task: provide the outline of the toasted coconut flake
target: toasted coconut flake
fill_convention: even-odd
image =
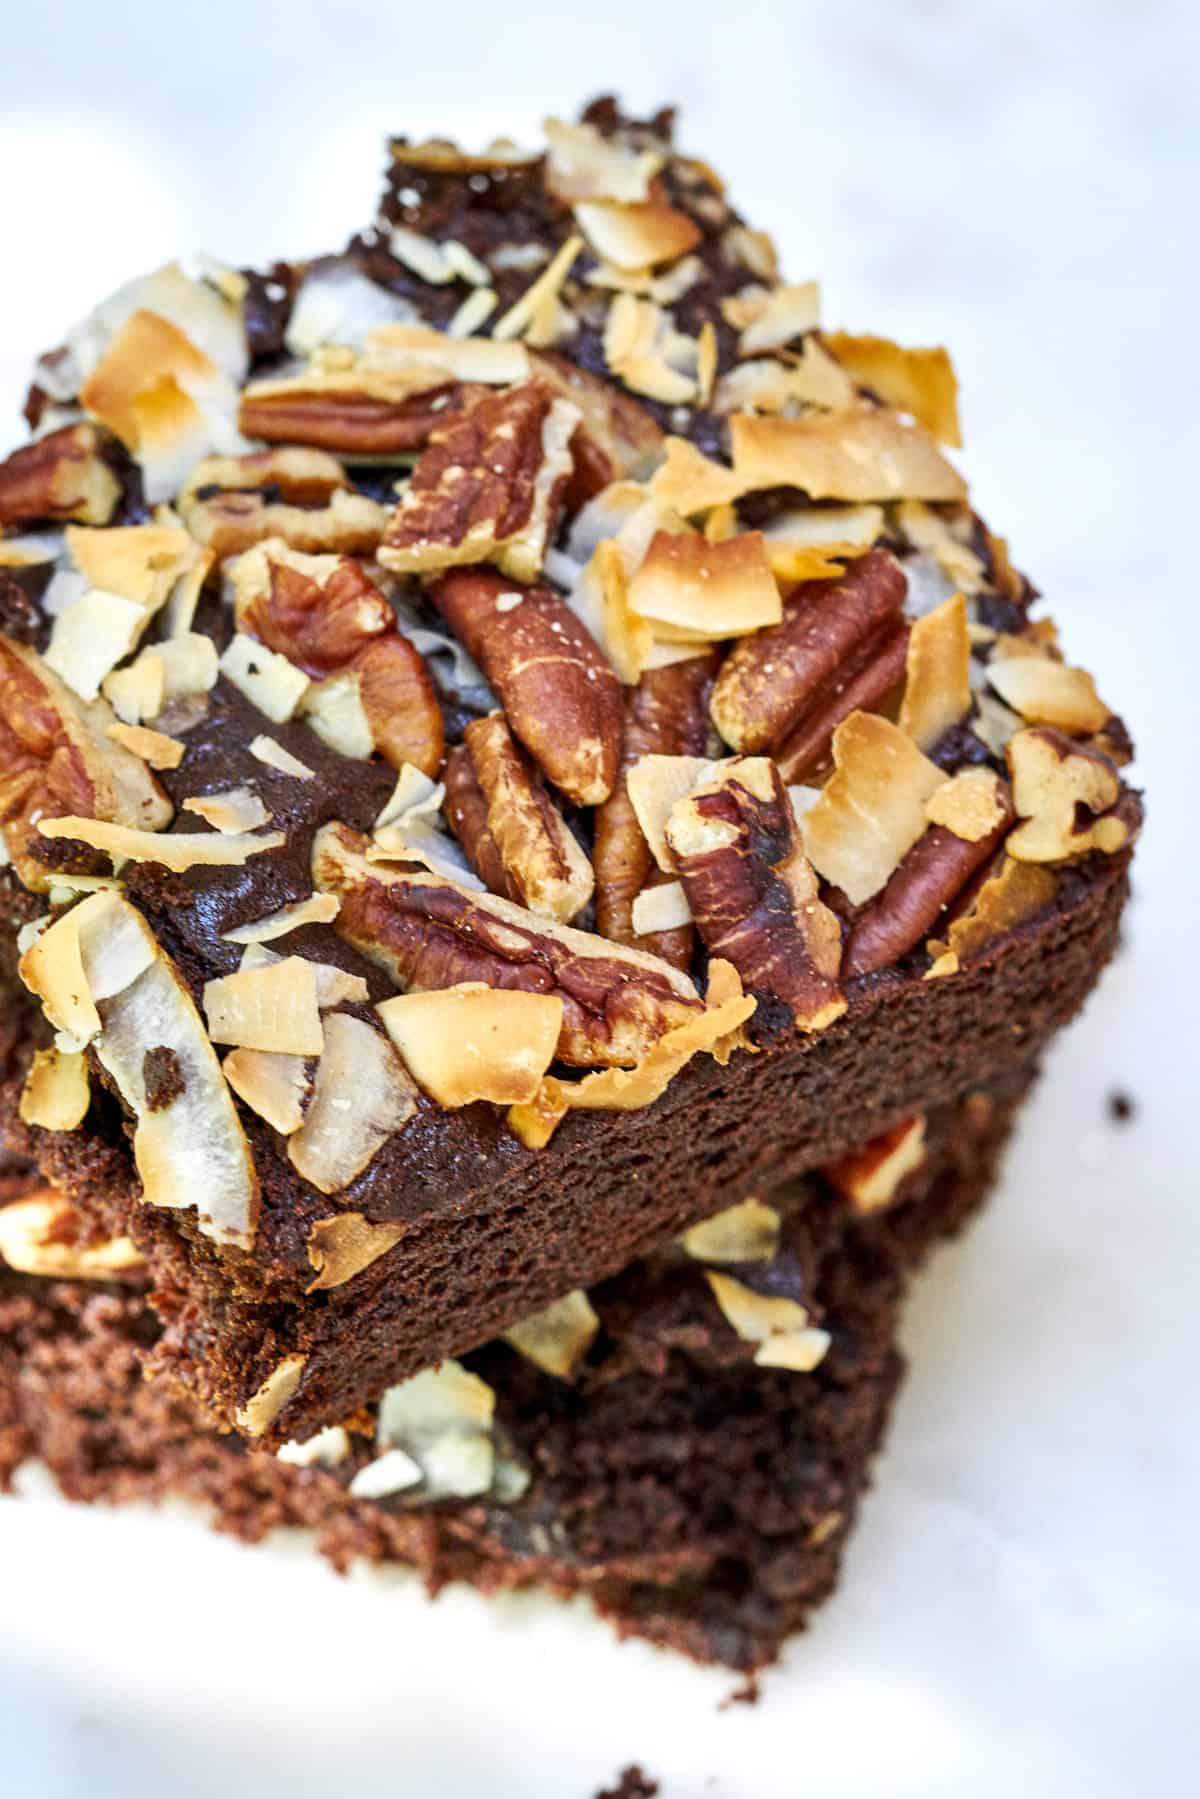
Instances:
[[[232,929],[222,935],[222,941],[241,944],[270,942],[306,925],[330,923],[337,915],[341,902],[335,895],[314,893],[302,900],[293,902],[260,919]]]
[[[392,367],[426,367],[457,381],[502,386],[514,385],[530,377],[529,354],[522,344],[489,338],[453,337],[421,324],[398,324],[379,327],[368,337],[368,356]]]
[[[560,996],[490,988],[483,983],[469,982],[437,991],[400,995],[380,1003],[376,1009],[414,1078],[440,1104],[451,1109],[480,1100],[508,1104],[532,1101],[554,1056],[562,1025],[563,1005]]]
[[[263,764],[297,779],[312,780],[315,772],[271,737],[261,734],[254,737],[249,744],[250,753]]]
[[[971,649],[965,598],[960,592],[912,623],[906,659],[906,682],[898,723],[922,750],[931,750],[947,729],[965,720],[972,703],[970,668]]]
[[[664,203],[652,201],[624,204],[611,201],[586,201],[575,206],[575,217],[591,248],[598,257],[624,270],[638,270],[675,260],[695,248],[701,240],[701,231],[687,215]]]
[[[496,1467],[491,1436],[496,1396],[486,1383],[451,1359],[434,1369],[428,1369],[386,1391],[379,1403],[376,1440],[390,1450],[401,1449],[416,1462],[423,1476],[423,1498],[470,1497],[488,1490]]]
[[[782,603],[760,532],[745,532],[718,544],[692,533],[673,534],[657,532],[630,585],[629,601],[635,613],[654,622],[658,637],[704,642],[748,634],[781,620]]]
[[[893,1203],[904,1180],[924,1164],[926,1153],[926,1119],[919,1113],[871,1140],[860,1151],[822,1169],[823,1175],[861,1216],[881,1211]]]
[[[885,338],[838,332],[826,335],[825,341],[833,355],[861,386],[868,388],[888,405],[913,416],[938,439],[956,448],[962,445],[957,406],[957,381],[949,354],[944,348],[905,348]]]
[[[168,770],[179,766],[185,753],[185,746],[175,738],[160,732],[137,725],[118,722],[108,725],[107,735],[156,770]]]
[[[901,502],[897,510],[897,521],[904,536],[914,548],[933,558],[950,581],[966,595],[977,594],[986,583],[986,573],[983,562],[967,542],[960,539],[943,516],[919,500]],[[964,508],[962,521],[964,533],[969,532],[971,524],[970,514]]]
[[[994,833],[1010,815],[1004,783],[992,770],[981,767],[970,767],[960,771],[936,790],[926,804],[926,816],[930,824],[941,826],[966,842],[978,842]]]
[[[283,1358],[261,1384],[255,1392],[235,1413],[235,1423],[247,1436],[256,1437],[263,1435],[290,1402],[298,1390],[307,1358],[304,1353],[293,1353]]]
[[[24,985],[40,1000],[45,1017],[63,1037],[81,1049],[100,1032],[101,1021],[82,958],[80,932],[94,915],[107,920],[124,917],[112,911],[108,891],[66,912],[61,918],[42,928],[22,950],[19,971]],[[113,950],[132,951],[132,960],[122,968],[123,984],[148,966],[152,954],[136,934],[131,942],[128,932],[120,932],[114,941]]]
[[[313,684],[307,689],[302,708],[306,723],[326,745],[347,758],[366,761],[375,751],[375,738],[363,700],[361,680],[357,671],[349,670]]]
[[[53,1131],[71,1131],[80,1124],[87,1112],[90,1100],[90,1085],[86,1056],[80,1051],[67,1052],[53,1047],[35,1052],[19,1100],[19,1116],[27,1124]]]
[[[884,524],[884,508],[874,505],[815,507],[785,513],[772,521],[763,532],[765,550],[773,574],[780,580],[795,581],[823,578],[841,573],[844,562],[867,552],[878,539]]]
[[[800,823],[809,858],[823,878],[842,889],[853,905],[860,905],[882,888],[926,827],[926,803],[945,780],[944,772],[923,755],[907,734],[880,716],[858,712],[840,724],[833,738],[834,772],[820,797]]]
[[[679,1240],[687,1255],[704,1262],[739,1264],[773,1260],[777,1252],[780,1232],[780,1214],[774,1209],[754,1196],[720,1212],[688,1230]]]
[[[324,1041],[312,965],[296,955],[264,968],[246,969],[207,982],[202,995],[211,1038],[214,1042],[302,1056],[320,1055]]]
[[[739,342],[739,355],[746,357],[777,349],[818,326],[820,322],[820,291],[818,282],[811,281],[799,284],[779,286],[764,292],[752,301],[753,315],[742,330]]]
[[[95,700],[105,679],[118,662],[133,651],[151,618],[145,606],[119,595],[92,588],[57,616],[44,661],[84,700]]]
[[[662,506],[675,510],[683,518],[691,517],[733,503],[745,490],[744,484],[732,470],[706,457],[687,440],[670,436],[665,442],[665,457],[649,483],[650,492]]]
[[[559,295],[573,264],[583,247],[583,239],[572,235],[560,248],[550,262],[530,286],[493,326],[492,341],[500,343],[523,337],[538,347],[546,347],[556,341]]]
[[[176,581],[202,559],[200,549],[182,526],[156,524],[99,528],[68,525],[65,542],[74,563],[86,579],[87,587],[130,598],[151,613],[158,610],[166,601]]]
[[[222,1066],[226,1081],[239,1098],[283,1136],[290,1135],[301,1127],[313,1085],[307,1059],[300,1055],[237,1047],[227,1055]]]
[[[818,1366],[828,1352],[832,1342],[831,1333],[818,1327],[811,1326],[801,1330],[774,1334],[759,1345],[754,1357],[755,1364],[761,1367],[789,1369],[798,1372],[810,1372]]]
[[[326,1426],[305,1441],[285,1443],[276,1453],[277,1459],[285,1464],[298,1467],[334,1467],[345,1461],[351,1452],[350,1436],[343,1425]]]
[[[268,822],[271,816],[260,797],[249,786],[239,786],[225,791],[202,796],[190,796],[183,801],[183,810],[195,813],[223,835],[234,835],[255,830]]]
[[[402,1449],[390,1449],[360,1468],[350,1482],[348,1490],[351,1496],[357,1499],[377,1501],[422,1483],[423,1475],[420,1465]]]
[[[698,342],[674,329],[669,314],[652,303],[621,292],[610,305],[604,336],[604,353],[609,369],[634,391],[667,404],[684,404],[697,396],[695,372],[699,365]]]
[[[293,717],[312,684],[308,676],[283,656],[267,648],[252,637],[239,632],[234,635],[220,660],[221,672],[255,707],[277,724],[284,723]]]
[[[412,764],[404,763],[399,771],[393,792],[375,821],[375,830],[422,817],[434,817],[440,811],[445,795],[444,784],[435,782]]]
[[[679,928],[692,922],[692,913],[682,882],[673,881],[645,888],[632,902],[632,924],[635,935],[645,936]]]
[[[447,335],[451,337],[469,337],[480,330],[498,304],[498,295],[490,286],[476,287],[462,302],[447,324]]]
[[[1082,749],[1050,728],[1040,727],[1019,731],[1006,747],[1014,804],[1021,822],[1006,842],[1010,856],[1033,863],[1058,862],[1093,850],[1113,854],[1130,840],[1130,825],[1123,819],[1109,813],[1121,796],[1121,783],[1113,766],[1099,754]]]
[[[129,666],[115,670],[102,681],[102,692],[120,719],[129,727],[138,727],[141,721],[158,717],[165,703],[166,670],[163,658],[151,650],[145,650]],[[215,669],[216,657],[214,649],[213,660]]]
[[[575,1290],[560,1300],[521,1321],[503,1333],[503,1340],[550,1376],[565,1380],[572,1378],[600,1327],[600,1321],[584,1290]]]
[[[388,242],[390,253],[429,284],[442,286],[460,278],[474,285],[486,285],[490,271],[463,245],[453,240],[439,242],[401,225],[392,228]]]
[[[848,411],[816,414],[796,419],[735,415],[731,421],[734,469],[744,490],[782,486],[796,487],[814,499],[827,498],[858,502],[913,498],[937,501],[962,500],[966,494],[966,484],[923,429],[890,412],[865,407]]]
[[[102,1241],[75,1242],[73,1232],[74,1212],[69,1200],[47,1187],[0,1209],[0,1259],[9,1268],[20,1273],[65,1280],[94,1279],[105,1280],[143,1266],[143,1258],[126,1235]]]
[[[719,348],[715,327],[710,319],[702,324],[697,337],[697,403],[704,408],[711,402],[719,360]]]
[[[61,818],[40,820],[37,827],[41,835],[53,839],[65,838],[81,841],[112,856],[130,860],[153,862],[179,873],[195,866],[241,866],[253,855],[280,847],[286,840],[281,832],[242,836],[207,833],[195,834],[140,831],[98,820],[70,815]]]
[[[638,150],[605,136],[588,123],[570,124],[552,117],[543,121],[548,147],[545,169],[546,187],[560,199],[571,201],[596,199],[627,203],[645,201],[649,197],[651,181],[663,166],[664,153],[648,149]]]
[[[198,633],[187,632],[143,650],[133,663],[110,674],[103,684],[103,693],[126,723],[138,723],[158,717],[172,701],[190,699],[208,692],[218,679],[219,663],[216,648],[211,639]]]
[[[788,1297],[762,1295],[732,1276],[712,1270],[705,1270],[705,1277],[726,1320],[743,1341],[760,1344],[775,1336],[804,1330],[808,1326],[809,1312],[801,1303]]]
[[[330,1194],[346,1189],[368,1165],[385,1142],[406,1125],[417,1110],[417,1091],[387,1038],[364,1021],[336,1011],[325,1019],[325,1048],[317,1068],[314,1092],[302,1129],[289,1139],[289,1158],[300,1176],[323,1193]]]
[[[666,825],[675,806],[690,794],[697,785],[710,779],[719,765],[708,758],[649,754],[641,757],[628,769],[626,779],[628,795],[643,833],[659,868],[668,873],[674,873],[675,862],[666,837]]]
[[[390,1251],[409,1228],[405,1223],[397,1221],[370,1222],[362,1213],[356,1211],[337,1214],[314,1223],[308,1234],[307,1255],[317,1275],[306,1290],[310,1293],[342,1286]]]
[[[736,365],[722,377],[715,390],[713,409],[721,414],[745,412],[792,415],[800,408],[814,407],[830,411],[849,409],[857,398],[851,380],[814,338],[808,338],[799,356],[761,358]]]
[[[1030,723],[1053,726],[1073,735],[1089,735],[1102,729],[1111,712],[1099,697],[1091,674],[1035,653],[1031,655],[1011,655],[990,661],[986,673],[990,685],[1008,705]]]
[[[351,974],[336,965],[315,961],[309,961],[316,983],[318,1007],[323,1011],[344,1004],[363,1004],[370,995],[367,983],[361,976]],[[259,942],[252,942],[245,947],[239,966],[243,970],[275,965],[283,959],[278,952],[271,951]]]
[[[652,1045],[635,1069],[606,1068],[571,1083],[546,1075],[534,1101],[513,1106],[507,1115],[510,1128],[530,1149],[543,1147],[567,1111],[573,1108],[635,1110],[648,1106],[661,1096],[681,1069],[698,1053],[717,1053],[756,1011],[756,999],[742,994],[740,978],[731,965],[718,958],[710,966],[710,993],[705,1009],[686,1023],[669,1029]]]
[[[943,971],[950,974],[977,956],[992,942],[1051,903],[1057,890],[1057,876],[1045,867],[1006,856],[1000,870],[980,888],[969,910],[951,923],[942,940],[931,939],[927,946],[930,956],[949,964]]]

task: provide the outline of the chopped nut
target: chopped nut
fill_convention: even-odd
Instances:
[[[1012,779],[1013,799],[1020,823],[1007,842],[1008,853],[1017,860],[1037,863],[1062,861],[1091,851],[1114,854],[1131,841],[1135,823],[1114,810],[1123,796],[1120,779],[1107,758],[1076,743],[1061,732],[1048,727],[1020,730],[1007,745],[1006,753]]]
[[[546,1373],[563,1380],[571,1379],[599,1330],[600,1322],[585,1291],[575,1290],[539,1312],[524,1319],[503,1333],[503,1340]]]
[[[859,1215],[870,1215],[885,1209],[894,1202],[905,1179],[925,1162],[926,1119],[919,1113],[873,1138],[859,1151],[823,1168],[821,1172]]]
[[[772,994],[789,1006],[798,1029],[822,1030],[847,1009],[835,981],[842,947],[838,919],[818,900],[816,878],[801,849],[793,809],[777,770],[766,758],[736,758],[718,766],[716,773],[673,808],[666,832],[699,931],[711,954],[731,962],[748,988]]]
[[[314,844],[313,876],[317,888],[339,894],[342,904],[334,927],[340,935],[386,969],[401,988],[425,993],[479,980],[494,988],[562,996],[564,1023],[555,1055],[565,1062],[585,1066],[633,1063],[665,1031],[701,1012],[700,1001],[690,980],[659,959],[540,917],[491,894],[480,894],[412,865],[386,870],[366,859],[368,840],[344,826],[331,825],[319,832]]]
[[[579,410],[583,418],[570,442],[574,466],[563,501],[568,516],[614,481],[643,479],[650,475],[662,454],[663,433],[646,408],[621,389],[555,352],[540,352],[530,357],[535,374]]]
[[[313,1082],[307,1057],[296,1054],[238,1047],[226,1056],[222,1066],[226,1081],[239,1098],[283,1136],[300,1130],[312,1091]]]
[[[380,504],[352,491],[340,464],[332,457],[315,449],[281,448],[239,457],[207,458],[196,467],[178,498],[178,509],[192,536],[220,558],[244,552],[267,539],[277,539],[295,551],[352,554],[373,551],[382,536],[387,514]]]
[[[435,991],[403,994],[382,1002],[375,1008],[414,1078],[440,1105],[453,1109],[480,1100],[503,1104],[531,1101],[554,1056],[563,1025],[563,1000],[556,994],[492,988],[480,982],[468,982]]]
[[[718,1213],[688,1230],[679,1241],[687,1254],[702,1262],[739,1264],[773,1260],[778,1250],[781,1220],[777,1211],[757,1198],[751,1197]]]
[[[825,342],[832,354],[860,385],[874,392],[885,404],[911,415],[941,441],[958,448],[962,443],[957,406],[957,379],[948,353],[944,348],[908,349],[882,337],[835,332],[825,334]]]
[[[944,782],[932,795],[926,805],[926,816],[931,824],[944,827],[965,841],[975,843],[993,836],[997,830],[1012,821],[1012,810],[1005,784],[989,769],[970,766]]]
[[[636,614],[653,622],[657,636],[670,640],[707,642],[751,633],[779,622],[783,613],[779,590],[769,566],[761,532],[745,532],[718,544],[691,533],[675,534],[658,531],[630,584],[629,602]]]
[[[577,409],[537,380],[481,399],[434,430],[414,470],[411,481],[389,521],[378,559],[397,573],[435,570],[466,563],[492,562],[519,581],[537,579],[573,465],[568,445],[581,418]]]
[[[631,922],[633,937],[644,946],[647,938],[667,935],[690,925],[692,920],[690,905],[682,883],[676,881],[651,884],[642,890],[633,901]]]
[[[288,1158],[303,1179],[326,1195],[344,1190],[359,1176],[390,1137],[401,1131],[417,1111],[417,1090],[389,1042],[376,1028],[345,1013],[333,1012],[324,1020],[325,1046],[317,1066],[314,1090],[302,1127],[288,1139]]]
[[[839,726],[832,739],[835,771],[821,795],[800,825],[808,854],[821,876],[840,888],[858,906],[882,889],[926,828],[925,804],[945,779],[943,772],[919,751],[911,739],[894,725],[877,715],[855,712]]]
[[[1110,710],[1098,696],[1092,676],[1082,669],[1070,667],[1043,655],[1013,655],[998,659],[994,655],[987,668],[988,683],[1010,707],[1030,723],[1056,727],[1071,735],[1088,735],[1102,730],[1110,716]]]
[[[322,367],[318,362],[299,374],[260,380],[247,387],[240,398],[239,425],[246,435],[279,444],[298,445],[335,453],[350,460],[400,460],[423,448],[435,427],[472,397],[448,369],[406,359],[396,363],[376,356],[351,361],[349,367]],[[441,344],[453,342],[438,334]]]
[[[910,498],[937,501],[964,499],[966,483],[920,426],[907,423],[894,413],[865,407],[848,411],[820,413],[796,419],[736,414],[731,421],[734,471],[745,490],[783,486],[795,487],[815,499],[827,498],[857,502]]]
[[[686,214],[664,203],[656,201],[621,203],[609,200],[594,200],[576,204],[575,218],[589,245],[599,258],[621,269],[640,269],[675,260],[694,248],[701,240],[701,231]]]
[[[622,708],[621,687],[614,673],[567,603],[548,588],[514,589],[489,571],[465,571],[448,575],[431,590],[432,599],[501,700],[512,733],[525,745],[549,779],[579,805],[596,805],[608,797],[616,778],[620,752]]]
[[[970,639],[965,600],[960,592],[932,611],[917,619],[911,627],[907,652],[905,688],[898,723],[923,751],[932,750],[945,731],[963,720],[971,708]]]
[[[14,451],[0,463],[0,529],[8,530],[21,525],[70,519],[91,524],[105,524],[120,501],[120,485],[103,457],[104,436],[91,423],[68,425]]]
[[[361,1212],[345,1212],[316,1222],[310,1229],[307,1242],[307,1255],[317,1275],[305,1292],[326,1290],[343,1285],[390,1251],[409,1228],[405,1223],[397,1221],[370,1221]]]
[[[66,1052],[53,1047],[35,1052],[19,1100],[19,1115],[24,1123],[53,1131],[71,1131],[80,1124],[87,1113],[90,1101],[90,1083],[86,1058],[82,1052]]]

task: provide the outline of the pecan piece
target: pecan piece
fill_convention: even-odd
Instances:
[[[737,969],[747,988],[776,996],[791,1009],[797,1029],[821,1030],[847,1009],[836,980],[841,954],[841,929],[836,916],[818,899],[816,875],[801,849],[792,804],[776,767],[767,758],[733,758],[673,808],[666,833],[699,932],[713,956],[726,959]]]
[[[242,393],[238,423],[244,434],[270,442],[310,446],[352,458],[401,458],[425,447],[434,429],[485,391],[482,387],[447,379],[444,371],[377,369],[359,365],[345,371],[316,371],[295,377],[254,383]]]
[[[120,484],[103,455],[104,436],[93,424],[81,423],[62,428],[14,451],[0,463],[0,529],[33,523],[70,520],[88,524],[105,524],[112,517],[121,496]]]
[[[1062,862],[1092,851],[1112,855],[1131,843],[1141,823],[1140,805],[1106,757],[1050,726],[1017,731],[1005,748],[1013,785],[1013,798],[1020,823],[1007,843],[1009,854],[1018,860],[1036,863]]]
[[[359,564],[349,559],[302,557],[281,543],[269,542],[242,556],[235,572],[235,617],[239,630],[258,639],[317,680],[353,676],[374,747],[397,769],[407,762],[431,777],[440,767],[444,747],[442,715],[428,670],[416,649],[398,630],[393,610]]]
[[[667,1031],[700,1014],[703,1006],[690,980],[659,959],[538,916],[500,897],[471,891],[411,863],[395,865],[373,857],[371,841],[342,824],[329,824],[318,833],[313,848],[313,881],[318,890],[337,893],[341,903],[333,929],[384,968],[404,991],[435,991],[479,980],[491,987],[561,995],[564,1021],[556,1053],[559,1060],[583,1067],[632,1066]]]
[[[782,621],[736,644],[723,665],[712,696],[712,717],[721,735],[736,751],[756,752],[780,745],[779,758],[790,781],[813,769],[826,757],[835,727],[854,710],[879,704],[903,676],[907,631],[901,616],[908,581],[898,563],[886,552],[872,550],[854,562],[841,577],[802,583],[787,601]]]
[[[478,664],[501,701],[513,734],[525,745],[550,781],[579,805],[595,805],[608,798],[617,776],[622,728],[622,690],[615,673],[575,613],[561,597],[548,588],[516,588],[488,570],[474,569],[448,574],[432,588],[430,595],[455,635]]]
[[[54,873],[33,850],[39,841],[36,821],[63,816],[96,819],[154,831],[163,829],[171,819],[171,805],[146,764],[106,734],[115,717],[104,700],[84,706],[32,648],[0,636],[0,830],[19,877],[28,888],[43,889],[52,883]]]
[[[383,534],[386,508],[353,490],[338,461],[319,450],[294,448],[253,453],[244,457],[208,457],[197,465],[177,500],[178,510],[192,536],[221,558],[239,554],[274,536],[298,552],[364,553],[374,549]]]
[[[664,434],[647,409],[632,396],[554,351],[531,352],[530,361],[537,375],[578,408],[583,417],[570,443],[574,469],[564,497],[564,508],[569,516],[605,487],[618,480],[646,480],[663,456]]]
[[[449,811],[449,823],[488,886],[537,913],[566,923],[578,915],[591,897],[594,881],[589,861],[559,813],[527,755],[516,744],[501,712],[468,723],[456,760],[456,803]],[[470,833],[483,822],[479,856]],[[482,804],[482,820],[476,796],[469,788],[472,781]],[[498,872],[502,878],[500,884],[493,885]]]
[[[717,666],[716,652],[645,672],[636,687],[626,690],[622,766],[613,794],[596,810],[593,858],[596,877],[596,927],[603,936],[657,953],[677,967],[690,968],[694,933],[689,925],[638,937],[633,928],[633,903],[644,889],[667,878],[658,869],[628,794],[627,770],[645,754],[704,756],[709,741],[708,702]]]
[[[580,418],[578,409],[555,395],[542,381],[531,381],[509,390],[487,394],[434,430],[414,470],[410,484],[390,518],[379,555],[384,565],[402,574],[490,561],[518,580],[535,580],[560,512],[572,465],[569,444]]]

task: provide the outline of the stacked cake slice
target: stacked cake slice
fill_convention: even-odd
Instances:
[[[395,141],[379,217],[339,255],[258,272],[172,264],[114,294],[40,361],[26,411],[35,437],[0,465],[0,913],[9,968],[0,1116],[22,1197],[1,1212],[15,1454],[36,1446],[73,1491],[201,1490],[248,1530],[274,1506],[321,1524],[331,1544],[493,1584],[586,1586],[627,1625],[704,1654],[756,1666],[827,1586],[895,1383],[895,1302],[914,1260],[979,1197],[1037,1052],[1079,1007],[1115,942],[1140,804],[1121,776],[1130,740],[971,504],[945,448],[959,445],[956,385],[947,354],[822,328],[816,284],[783,282],[769,240],[734,212],[712,168],[673,149],[669,115],[636,125],[602,101],[536,152]]]

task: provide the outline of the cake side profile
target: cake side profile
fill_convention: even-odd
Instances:
[[[538,1583],[561,1595],[585,1591],[619,1631],[749,1671],[765,1665],[832,1587],[901,1369],[895,1343],[897,1308],[907,1278],[937,1240],[960,1225],[983,1197],[1026,1083],[1019,1080],[931,1115],[905,1142],[866,1146],[855,1162],[724,1212],[677,1245],[465,1359],[391,1389],[375,1412],[272,1455],[206,1427],[178,1391],[143,1374],[159,1326],[116,1247],[69,1245],[64,1223],[46,1231],[55,1196],[35,1192],[23,1211],[42,1214],[45,1277],[0,1276],[0,1480],[31,1456],[42,1458],[70,1499],[108,1502],[183,1496],[203,1503],[220,1526],[252,1541],[281,1524],[315,1528],[320,1546],[340,1569],[359,1558],[411,1564],[432,1589],[461,1578],[490,1591]],[[0,1211],[0,1240],[18,1255],[20,1204]]]
[[[1072,666],[944,449],[960,443],[956,385],[947,354],[821,327],[817,287],[781,280],[769,240],[734,212],[710,166],[673,150],[667,114],[640,126],[600,102],[576,126],[550,120],[544,151],[394,142],[380,215],[341,255],[255,272],[173,264],[115,294],[39,364],[27,411],[36,436],[0,466],[0,823],[9,860],[0,901],[21,983],[41,1009],[35,1053],[0,1089],[2,1128],[102,1236],[128,1234],[149,1261],[163,1332],[156,1362],[217,1417],[275,1446],[353,1413],[409,1374],[477,1347],[566,1291],[594,1286],[722,1206],[850,1154],[864,1141],[1025,1065],[1079,1008],[1115,942],[1141,806],[1121,775],[1130,740],[1086,673]]]

